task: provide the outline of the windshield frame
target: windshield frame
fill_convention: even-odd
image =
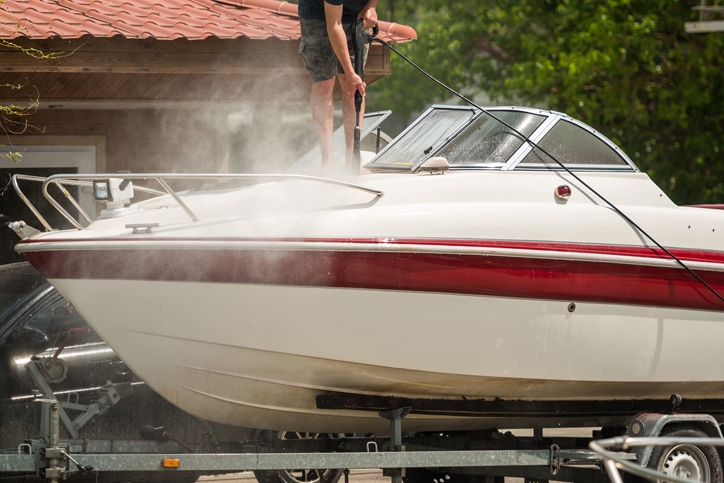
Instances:
[[[537,144],[541,142],[550,131],[560,122],[568,122],[582,129],[600,140],[616,153],[626,163],[621,165],[601,164],[563,164],[569,169],[579,171],[596,171],[641,172],[635,164],[618,146],[605,136],[586,124],[563,113],[549,111],[549,119],[541,125],[537,131],[530,136],[531,141]],[[522,164],[523,159],[534,149],[529,143],[524,143],[521,147],[509,160],[503,170],[536,171],[564,170],[559,166]]]
[[[456,137],[470,125],[479,116],[480,111],[474,107],[466,106],[433,105],[425,111],[398,135],[373,158],[363,166],[374,172],[416,172],[422,163],[443,149],[450,141]],[[430,152],[425,155],[418,161],[412,165],[401,165],[397,167],[388,164],[382,165],[374,165],[375,161],[387,151],[417,127],[431,113],[436,110],[459,111],[464,111],[471,112],[470,118],[444,139],[438,140],[437,143]]]
[[[617,165],[591,164],[565,164],[566,168],[578,171],[592,171],[641,172],[634,162],[614,143],[608,138],[586,124],[563,113],[544,109],[513,106],[499,106],[487,108],[483,111],[467,106],[433,105],[427,110],[369,162],[365,164],[365,168],[378,172],[416,173],[424,162],[431,157],[438,156],[453,140],[476,122],[481,116],[485,116],[487,112],[494,115],[498,112],[515,111],[545,117],[544,121],[530,134],[529,139],[536,144],[540,143],[559,121],[565,121],[573,124],[597,138],[610,148],[623,160],[624,164]],[[394,149],[395,142],[417,126],[433,110],[466,110],[474,113],[467,122],[443,140],[438,141],[436,147],[410,167],[402,165],[398,168],[386,165],[373,165],[377,157],[390,149]],[[513,153],[505,163],[489,163],[458,165],[450,165],[450,171],[474,170],[517,171],[549,171],[564,170],[560,166],[547,164],[540,165],[520,164],[533,149],[530,143],[524,141]]]

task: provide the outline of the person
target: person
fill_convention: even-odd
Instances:
[[[303,55],[305,67],[312,81],[311,98],[311,110],[317,138],[322,154],[322,162],[320,174],[327,175],[335,173],[335,162],[332,141],[334,106],[333,101],[334,79],[338,77],[342,90],[342,105],[346,146],[345,157],[345,171],[351,169],[356,115],[354,101],[354,94],[358,89],[364,100],[366,85],[360,76],[354,71],[354,59],[355,53],[350,41],[356,20],[362,19],[362,27],[366,29],[373,28],[377,23],[376,7],[379,0],[299,0],[299,13],[302,36],[299,51]],[[363,119],[364,107],[363,102],[359,119]]]

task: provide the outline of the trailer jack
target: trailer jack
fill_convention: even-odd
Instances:
[[[35,401],[54,402],[57,407],[56,411],[68,436],[73,439],[79,439],[79,430],[95,416],[101,414],[124,397],[133,393],[132,386],[128,383],[116,384],[109,382],[98,390],[99,398],[89,405],[71,401],[72,394],[68,395],[68,401],[59,401],[46,379],[48,372],[43,365],[45,361],[36,357],[26,364],[26,370],[38,389],[43,399]],[[41,434],[46,435],[50,432],[51,409],[52,405],[46,405],[41,414]],[[80,413],[75,419],[71,420],[66,410],[80,411]],[[55,364],[61,364],[61,361],[55,361]]]

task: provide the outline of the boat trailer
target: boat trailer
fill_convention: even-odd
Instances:
[[[380,417],[390,420],[390,435],[385,437],[346,436],[341,438],[284,440],[278,439],[235,442],[209,442],[193,445],[182,443],[158,428],[146,435],[150,440],[127,441],[107,440],[88,440],[80,437],[78,430],[90,419],[122,399],[124,391],[112,384],[101,388],[97,402],[88,406],[60,400],[51,391],[41,366],[48,361],[33,359],[25,367],[39,389],[36,403],[43,405],[39,436],[25,441],[16,448],[0,453],[0,479],[9,476],[25,476],[48,480],[55,483],[74,475],[107,472],[161,473],[212,474],[293,468],[342,469],[347,483],[350,469],[380,469],[396,483],[421,480],[422,476],[439,481],[450,479],[452,475],[467,475],[488,483],[501,483],[504,477],[522,477],[528,482],[549,480],[579,482],[623,481],[618,471],[623,468],[645,477],[655,473],[645,467],[655,445],[690,443],[724,446],[718,423],[711,415],[666,413],[642,413],[632,419],[625,435],[592,434],[592,438],[544,437],[541,429],[535,429],[533,437],[522,437],[494,430],[405,434],[402,430],[402,419],[413,410],[411,405],[379,411]],[[665,426],[672,423],[695,425],[705,430],[709,438],[656,438]],[[348,408],[353,404],[369,404],[367,410],[377,410],[376,405],[392,403],[386,400],[354,401],[344,395],[331,394],[318,397],[318,406]],[[673,395],[670,404],[674,409],[682,403],[681,399]],[[67,410],[81,411],[81,415],[72,420],[68,415]],[[61,427],[70,438],[61,439]]]

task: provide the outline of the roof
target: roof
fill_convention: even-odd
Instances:
[[[0,0],[0,38],[19,38],[42,39],[50,38],[109,37],[119,36],[131,39],[154,38],[160,40],[184,39],[197,40],[213,37],[228,39],[243,37],[254,39],[276,38],[283,40],[293,40],[301,37],[296,4],[271,0]],[[380,38],[388,41],[403,42],[418,38],[414,29],[408,26],[380,21]]]

